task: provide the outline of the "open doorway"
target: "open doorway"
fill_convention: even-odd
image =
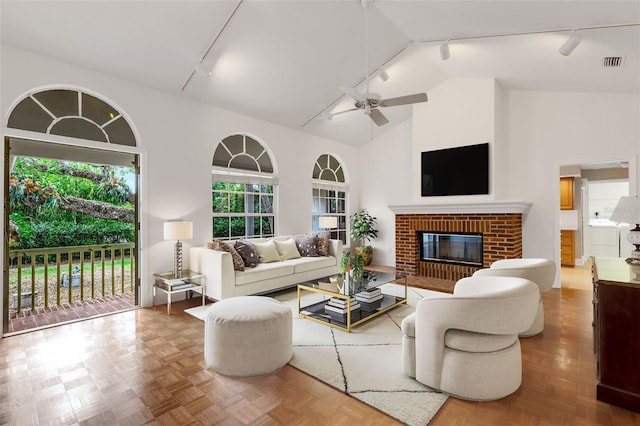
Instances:
[[[561,262],[561,282],[563,287],[592,290],[590,257],[626,257],[625,253],[630,252],[632,248],[626,239],[629,228],[628,224],[619,224],[611,221],[610,217],[620,197],[629,195],[629,162],[621,160],[585,163],[574,165],[561,165],[560,170],[561,181],[572,181],[572,200],[571,208],[564,208],[561,202],[560,220],[561,238],[561,253],[567,253],[566,244],[567,236],[573,236],[573,259],[563,258]]]
[[[138,154],[8,137],[5,141],[5,231],[10,237],[5,244],[3,303],[3,334],[8,335],[133,308],[139,304],[138,241]]]

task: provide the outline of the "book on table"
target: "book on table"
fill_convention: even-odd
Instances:
[[[163,282],[160,282],[155,285],[167,291],[175,291],[193,287],[197,286],[193,284],[188,282],[184,282],[180,284],[175,284],[171,285],[167,283]]]
[[[328,314],[332,321],[338,322],[343,324],[347,322],[347,314],[348,312],[346,306],[342,308],[334,306],[327,304],[325,307],[325,312]],[[350,317],[351,323],[359,320],[361,316],[360,304],[356,302],[351,304]]]
[[[346,314],[347,310],[347,306],[341,307],[335,306],[328,304],[326,305],[325,306],[325,311],[329,312],[329,313],[333,312],[339,314]],[[352,312],[360,308],[360,304],[356,302],[350,305],[350,309]]]
[[[332,306],[341,307],[342,307],[346,308],[347,304],[347,299],[344,299],[336,297],[331,297],[327,303]],[[350,300],[350,301],[352,305],[358,301],[356,299],[353,295]]]
[[[381,289],[376,287],[377,288],[374,288],[366,289],[355,294],[355,297],[360,300],[367,300],[375,298],[381,295],[382,295]]]
[[[364,297],[357,295],[356,296],[356,300],[359,302],[374,302],[383,299],[384,295],[382,294],[378,294],[377,296],[371,297]]]

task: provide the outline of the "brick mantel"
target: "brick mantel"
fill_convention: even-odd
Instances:
[[[419,250],[418,232],[423,231],[450,232],[466,232],[483,233],[483,266],[487,267],[496,260],[508,258],[517,258],[522,256],[522,216],[529,208],[530,204],[522,202],[500,202],[497,207],[495,202],[479,203],[460,205],[449,204],[429,205],[389,206],[396,215],[396,270],[400,273],[412,276],[425,276],[455,281],[466,276],[470,276],[479,268],[471,266],[423,261],[419,257]],[[489,211],[489,204],[496,208]]]

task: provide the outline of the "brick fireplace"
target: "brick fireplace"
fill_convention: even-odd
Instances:
[[[412,276],[422,276],[456,281],[461,278],[472,275],[479,267],[451,263],[420,260],[419,231],[458,233],[481,233],[483,237],[483,267],[487,267],[493,262],[500,259],[522,257],[522,217],[529,207],[528,203],[514,202],[486,202],[470,204],[391,206],[395,214],[396,271],[401,274]]]

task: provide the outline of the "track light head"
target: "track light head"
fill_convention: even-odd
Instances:
[[[569,56],[581,42],[582,38],[580,35],[574,32],[572,34],[564,43],[559,49],[559,53],[565,56]]]
[[[388,80],[389,78],[389,76],[384,69],[380,69],[377,76],[384,82]]]
[[[448,41],[447,41],[440,45],[439,53],[440,51],[440,56],[441,60],[448,60],[450,56],[450,53]]]

